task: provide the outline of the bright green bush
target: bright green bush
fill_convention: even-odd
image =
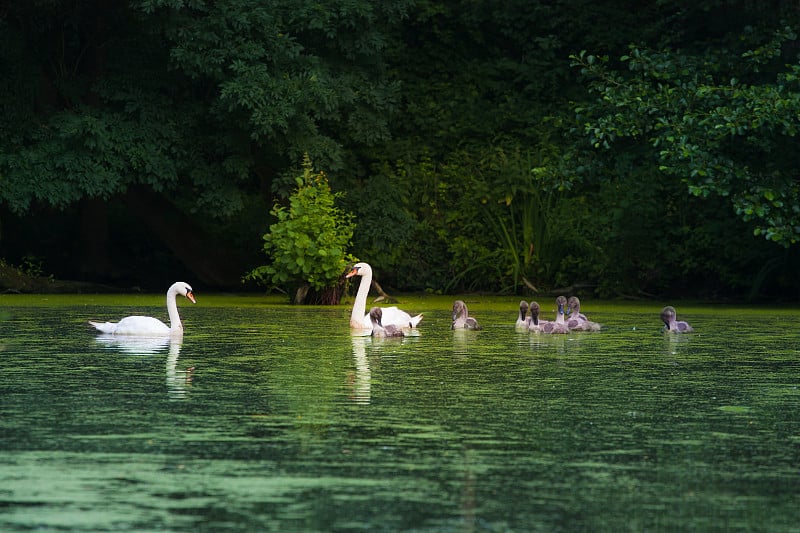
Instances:
[[[279,288],[295,293],[294,303],[338,303],[342,285],[342,275],[348,263],[355,259],[348,253],[355,225],[352,215],[334,205],[341,193],[333,193],[324,172],[313,173],[310,159],[306,155],[303,166],[303,175],[297,178],[297,189],[290,195],[288,207],[276,203],[270,213],[277,219],[264,236],[264,250],[272,263],[255,268],[247,277],[263,283],[270,283]],[[306,298],[306,294],[310,289],[316,298]]]

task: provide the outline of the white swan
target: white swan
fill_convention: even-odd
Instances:
[[[89,323],[102,333],[116,335],[164,336],[169,335],[182,335],[183,329],[176,303],[176,296],[179,294],[189,299],[192,303],[196,303],[191,286],[184,282],[176,282],[168,289],[166,297],[170,326],[155,318],[142,316],[131,316],[124,318],[118,322],[99,322],[89,321]]]
[[[353,307],[350,320],[350,327],[357,329],[367,329],[372,330],[373,326],[370,316],[366,311],[366,301],[372,281],[372,270],[369,264],[361,262],[354,265],[350,272],[346,276],[347,278],[358,276],[362,277]],[[423,318],[422,313],[413,317],[409,314],[396,307],[381,307],[382,317],[381,322],[385,328],[388,325],[394,325],[400,327],[410,327],[414,328]]]

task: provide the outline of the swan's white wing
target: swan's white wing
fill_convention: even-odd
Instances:
[[[157,336],[168,335],[172,332],[169,327],[161,321],[153,317],[137,316],[125,317],[117,323],[106,322],[104,323],[90,322],[95,328],[104,333],[118,335],[130,335]]]
[[[415,327],[422,320],[423,316],[422,313],[413,317],[408,313],[396,307],[381,307],[382,314],[381,323],[384,327],[391,325],[399,327]],[[368,312],[361,321],[364,328],[372,328],[372,323]]]
[[[115,330],[117,325],[116,323],[108,322],[100,323],[102,322],[89,321],[89,324],[96,328],[100,332],[108,334],[113,334]]]

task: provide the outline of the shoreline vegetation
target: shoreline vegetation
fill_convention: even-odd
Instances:
[[[52,276],[44,276],[27,273],[22,269],[0,261],[0,295],[38,296],[51,295],[104,295],[133,294],[162,296],[160,290],[134,286],[112,285],[94,282],[56,279]],[[526,291],[524,295],[481,292],[450,294],[415,292],[389,293],[374,280],[369,301],[373,305],[397,304],[410,301],[416,304],[427,302],[434,304],[451,302],[458,297],[466,297],[471,305],[488,308],[496,307],[499,303],[517,299],[536,300],[545,305],[553,298],[559,295],[585,294],[587,287],[579,285],[535,292]],[[649,294],[624,294],[613,298],[585,297],[587,302],[595,302],[606,306],[608,302],[644,306],[669,301],[700,308],[707,304],[740,306],[759,308],[766,302],[750,301],[739,298],[699,298],[683,295],[672,297]],[[263,287],[255,289],[243,286],[241,291],[223,291],[211,288],[203,291],[204,297],[224,298],[228,296],[242,298],[258,297],[266,305],[292,305],[284,293],[265,291]],[[352,305],[354,288],[350,287],[337,307],[348,307]],[[795,302],[788,298],[781,306],[791,306]]]
[[[124,292],[129,290],[100,283],[57,279],[52,276],[45,276],[30,274],[19,268],[0,261],[0,293],[10,294],[45,294],[49,293],[68,294],[78,294],[87,292],[102,293]]]
[[[616,2],[479,1],[475,2],[402,2],[332,1],[323,11],[294,0],[259,9],[238,0],[207,1],[75,2],[6,2],[0,10],[0,65],[4,113],[0,113],[0,260],[30,276],[6,271],[0,292],[159,292],[176,278],[219,292],[277,291],[302,304],[333,304],[350,289],[340,278],[347,262],[367,260],[388,294],[517,294],[524,297],[572,292],[582,298],[650,300],[664,298],[756,302],[800,302],[800,189],[796,182],[800,133],[800,12],[794,3],[659,1],[642,10]]]

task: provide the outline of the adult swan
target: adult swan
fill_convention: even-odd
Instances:
[[[99,322],[89,321],[89,323],[102,333],[118,335],[161,336],[182,335],[183,329],[176,303],[176,295],[183,295],[193,303],[196,303],[191,286],[184,282],[176,282],[168,289],[166,297],[170,326],[155,318],[143,316],[129,316],[115,323],[111,322]]]
[[[373,325],[369,313],[366,313],[366,302],[372,281],[372,269],[368,263],[356,263],[346,277],[360,276],[362,278],[357,293],[351,314],[350,323],[351,328],[372,330]],[[422,313],[413,317],[409,314],[396,307],[381,307],[382,314],[381,323],[385,328],[388,324],[400,327],[410,327],[414,328],[423,318]]]

